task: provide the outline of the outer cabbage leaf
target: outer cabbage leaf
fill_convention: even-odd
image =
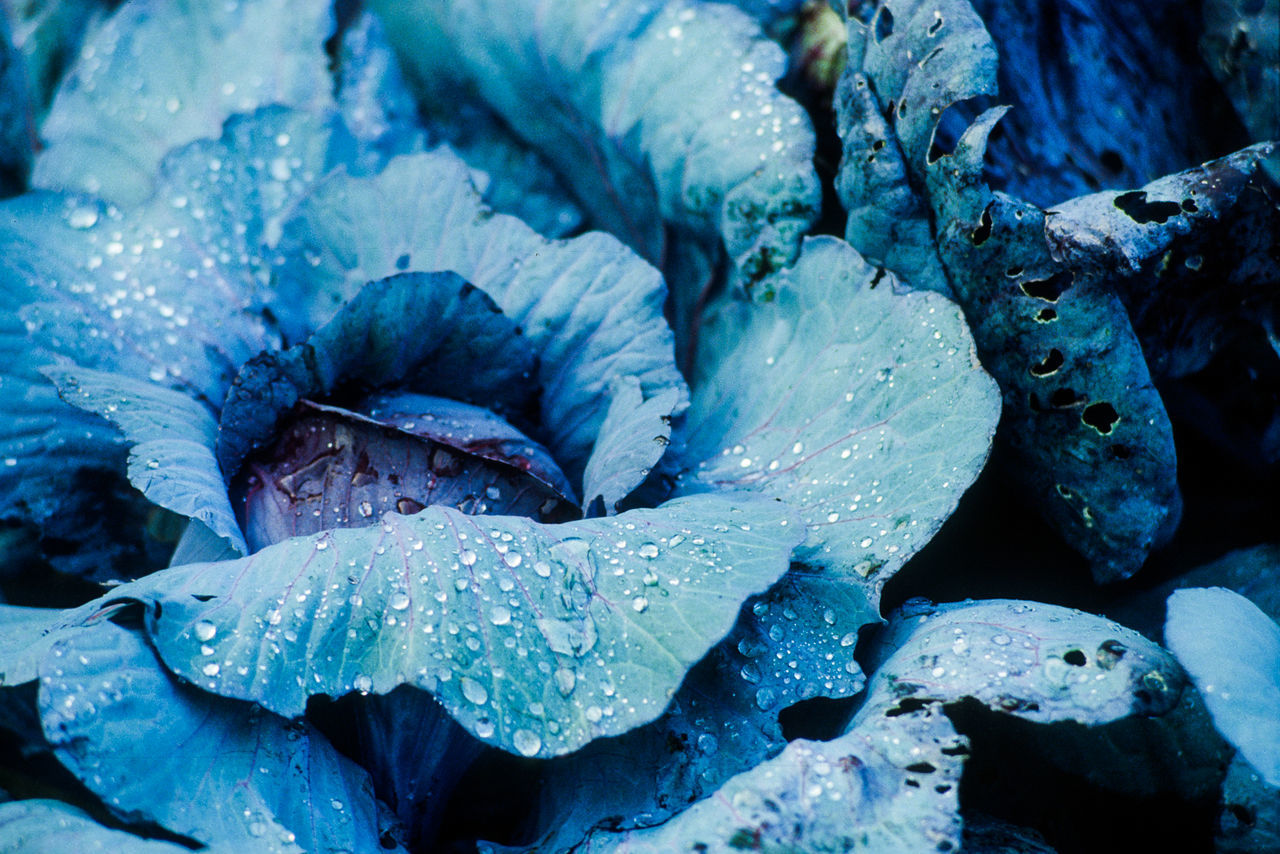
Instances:
[[[874,6],[864,5],[866,20],[851,12],[848,22],[848,63],[834,95],[843,154],[835,187],[848,213],[845,238],[867,257],[888,267],[913,286],[947,294],[951,290],[937,258],[925,184],[925,170],[938,116],[955,102],[996,92],[996,50],[983,24],[966,0],[927,3],[916,0],[892,0]]]
[[[965,745],[941,711],[933,709],[895,720],[891,725],[873,719],[869,724],[856,726],[832,742],[792,741],[779,756],[729,780],[714,795],[662,825],[624,832],[596,831],[574,850],[586,852],[722,852],[726,854],[743,850],[784,851],[863,851],[888,854],[905,851],[951,850],[959,846],[958,790]]]
[[[216,136],[228,116],[274,102],[317,110],[332,104],[332,89],[323,44],[334,28],[328,2],[289,3],[284,0],[243,0],[234,4],[210,4],[188,0],[144,0],[127,4],[96,30],[81,48],[79,61],[62,85],[41,130],[47,146],[36,164],[33,182],[38,186],[89,192],[122,204],[137,204],[151,195],[157,165],[168,151],[199,138]]]
[[[432,95],[446,99],[459,85],[474,87],[507,123],[558,167],[598,224],[616,233],[655,264],[663,257],[665,221],[706,239],[719,239],[747,280],[757,280],[792,260],[801,237],[816,217],[821,194],[812,164],[814,138],[803,110],[772,87],[785,70],[779,47],[764,39],[756,23],[735,8],[674,0],[657,6],[624,0],[589,6],[569,0],[526,0],[520,3],[422,1],[414,3],[375,3],[413,78]]]
[[[1280,626],[1246,598],[1225,588],[1194,588],[1175,591],[1169,598],[1164,641],[1190,674],[1212,715],[1215,727],[1229,740],[1272,787],[1280,787],[1280,657]]]
[[[660,274],[608,235],[593,233],[561,243],[545,240],[516,219],[491,213],[481,202],[464,163],[445,151],[394,159],[379,176],[363,179],[337,176],[323,183],[285,227],[279,250],[287,260],[277,273],[278,316],[290,318],[289,331],[317,327],[369,280],[407,270],[453,270],[489,295],[520,328],[539,356],[537,379],[542,387],[541,418],[547,444],[573,482],[581,476],[607,412],[609,383],[617,376],[638,377],[647,399],[674,388],[680,397],[675,412],[684,410],[685,384],[675,365],[672,334],[661,313],[666,293]]]
[[[1129,629],[1096,616],[1060,606],[1014,600],[985,601],[903,607],[867,652],[869,664],[876,670],[860,717],[875,711],[890,718],[932,703],[953,703],[970,697],[989,707],[1041,724],[1068,720],[1097,725],[1132,715],[1165,715],[1176,706],[1185,679],[1173,658],[1156,644]]]
[[[766,593],[746,601],[731,633],[692,669],[661,719],[616,738],[597,740],[576,753],[547,764],[542,777],[536,851],[558,851],[568,849],[604,821],[619,829],[641,828],[661,823],[687,806],[709,796],[733,777],[780,753],[786,745],[778,713],[794,703],[816,697],[853,697],[866,682],[852,653],[861,627],[879,618],[859,586],[794,567],[785,578]]]
[[[214,452],[218,426],[208,409],[179,392],[128,377],[73,367],[49,367],[44,372],[58,387],[63,400],[103,417],[122,430],[131,447],[128,471],[130,482],[152,502],[187,517],[200,520],[241,555],[249,552],[235,518]]]
[[[45,735],[59,760],[116,812],[130,818],[154,821],[172,831],[208,843],[279,852],[377,850],[383,824],[367,773],[337,753],[310,724],[287,722],[242,703],[205,694],[175,680],[161,666],[143,637],[106,621],[65,637],[55,645],[41,667],[39,704]]]
[[[287,540],[241,560],[174,568],[114,591],[109,600],[137,598],[149,603],[149,629],[166,664],[178,674],[215,693],[254,701],[283,715],[300,716],[311,694],[386,693],[403,683],[430,690],[457,720],[480,739],[526,756],[551,756],[577,749],[593,738],[625,731],[660,716],[688,668],[730,629],[742,599],[770,585],[785,571],[791,549],[804,534],[778,503],[741,496],[699,496],[612,517],[548,526],[519,517],[472,517],[438,505],[408,517],[388,512],[379,525]]]
[[[61,636],[56,630],[65,625],[65,613],[54,609],[29,607],[0,604],[0,672],[0,685],[11,686],[33,681],[37,678],[39,665],[46,656],[48,650]]]
[[[1101,192],[1063,202],[1045,213],[1045,237],[1055,258],[1107,281],[1126,305],[1153,376],[1182,376],[1206,367],[1216,352],[1241,334],[1257,334],[1258,324],[1273,316],[1277,303],[1275,283],[1280,280],[1280,188],[1263,172],[1261,164],[1276,152],[1276,143],[1255,146],[1152,182],[1138,190]]]
[[[796,267],[777,275],[777,301],[764,306],[729,302],[704,334],[707,368],[698,382],[687,422],[691,471],[678,488],[686,492],[727,488],[748,489],[781,498],[801,510],[808,536],[796,559],[840,573],[865,586],[868,599],[874,603],[885,580],[938,529],[984,464],[999,413],[996,387],[978,365],[960,310],[938,294],[900,291],[894,278],[876,271],[843,241],[823,237],[808,239]]]
[[[279,108],[269,108],[228,122],[223,139],[199,141],[171,154],[160,166],[155,195],[147,204],[127,211],[85,197],[37,192],[0,204],[0,309],[5,319],[0,322],[0,390],[10,403],[0,420],[0,515],[34,518],[46,536],[91,544],[99,511],[78,512],[70,501],[76,497],[129,513],[143,513],[118,476],[124,457],[118,432],[63,403],[39,369],[62,360],[179,390],[214,407],[220,404],[239,366],[253,354],[278,342],[261,310],[260,296],[268,274],[264,248],[283,213],[328,164],[355,156],[349,135],[326,116],[312,117]],[[95,575],[111,577],[117,558],[82,549],[72,557]],[[117,532],[140,528],[122,517],[113,524]],[[131,551],[134,572],[150,561]]]
[[[1125,310],[1111,288],[1111,267],[1057,254],[1045,231],[1046,213],[1032,205],[992,191],[981,178],[987,138],[1003,110],[991,110],[965,132],[954,152],[929,164],[930,195],[939,227],[938,247],[958,301],[965,307],[983,363],[1001,383],[1005,403],[1001,434],[1014,453],[1012,471],[1052,525],[1089,560],[1096,580],[1110,581],[1128,577],[1140,567],[1150,550],[1170,536],[1181,515],[1172,428]]]
[[[16,801],[0,804],[0,850],[30,854],[64,854],[70,850],[84,854],[186,854],[190,849],[174,843],[152,839],[146,839],[100,825],[78,808],[57,800],[34,799]],[[213,854],[230,854],[229,849],[218,846],[208,850]],[[250,848],[244,850],[255,852],[266,848]]]
[[[1250,2],[1239,0],[1208,0],[1203,4],[1204,28],[1200,48],[1211,72],[1226,91],[1234,107],[1255,141],[1280,140],[1280,4],[1273,0]]]

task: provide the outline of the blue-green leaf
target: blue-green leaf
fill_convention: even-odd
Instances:
[[[1182,514],[1172,427],[1125,309],[1113,290],[1114,268],[1083,255],[1061,254],[1046,233],[1047,213],[1033,205],[991,190],[982,179],[985,142],[1004,110],[987,111],[964,134],[953,153],[929,165],[930,196],[940,228],[938,246],[956,298],[968,314],[983,362],[1001,384],[1005,403],[1000,435],[1017,457],[1012,472],[1053,527],[1090,561],[1095,578],[1106,581],[1128,577],[1142,565],[1151,549],[1169,537]]]
[[[655,263],[663,256],[663,222],[722,243],[736,266],[751,281],[789,263],[818,211],[821,191],[811,162],[815,144],[804,110],[773,88],[786,69],[781,49],[764,38],[757,23],[735,8],[676,0],[655,5],[623,0],[599,6],[568,1],[510,3],[424,1],[412,3],[374,3],[415,80],[426,90],[425,100],[449,100],[458,87],[474,87],[507,123],[555,165],[596,220]]]
[[[567,241],[548,241],[514,218],[494,214],[481,204],[465,164],[446,151],[395,158],[379,175],[367,179],[335,176],[318,187],[285,228],[279,251],[288,259],[278,272],[278,315],[302,317],[288,330],[293,334],[322,324],[367,281],[400,272],[452,270],[489,295],[520,330],[539,355],[537,378],[542,387],[541,419],[548,445],[573,482],[580,477],[607,412],[609,383],[618,376],[638,377],[647,399],[676,388],[683,411],[684,382],[675,366],[672,334],[661,312],[667,295],[660,274],[607,234],[593,233]]]
[[[80,60],[62,85],[41,130],[47,147],[38,159],[32,181],[38,186],[88,192],[121,204],[133,205],[151,196],[156,168],[168,151],[202,137],[216,137],[228,116],[274,102],[318,110],[333,103],[323,42],[334,29],[328,2],[289,3],[284,0],[247,0],[234,4],[211,4],[189,0],[144,0],[127,4],[96,30],[81,48]]]
[[[631,376],[617,377],[611,384],[609,409],[602,424],[583,476],[583,508],[588,509],[597,498],[602,500],[606,515],[617,512],[618,504],[642,482],[663,455],[670,442],[672,413],[681,398],[678,389],[669,389],[645,401],[638,379]]]
[[[808,535],[796,558],[814,566],[827,567],[865,585],[873,602],[883,582],[938,529],[984,464],[999,413],[997,389],[977,363],[971,339],[958,307],[936,294],[900,291],[893,276],[877,272],[846,244],[832,237],[810,238],[794,268],[779,274],[774,284],[778,299],[768,305],[728,302],[704,331],[705,376],[697,382],[687,424],[691,472],[679,487],[683,492],[737,487],[777,497],[800,509]]]
[[[853,655],[860,628],[879,619],[860,587],[829,576],[792,569],[780,583],[744,604],[732,632],[692,669],[665,714],[654,722],[616,738],[597,740],[577,753],[549,764],[543,772],[537,844],[533,850],[558,851],[571,846],[608,817],[621,816],[620,829],[643,827],[663,821],[690,804],[710,796],[731,777],[748,770],[780,753],[787,745],[778,714],[803,699],[852,697],[866,683]],[[672,744],[685,745],[684,751],[672,752]]]
[[[865,20],[851,13],[848,22],[848,62],[835,96],[843,156],[835,185],[848,214],[845,238],[872,261],[883,264],[913,286],[949,294],[949,285],[938,261],[924,179],[927,158],[940,114],[957,101],[995,92],[996,50],[983,24],[967,0],[924,2],[917,0],[890,0],[862,8],[872,15]]]
[[[367,773],[341,755],[309,724],[284,721],[249,704],[210,696],[178,681],[165,671],[144,638],[131,631],[106,622],[69,635],[55,645],[42,665],[39,701],[44,732],[58,759],[116,812],[128,818],[153,821],[172,831],[204,842],[277,852],[377,851],[384,824]],[[205,669],[219,666],[206,656]]]
[[[132,446],[128,466],[129,480],[152,502],[187,517],[199,520],[242,555],[248,551],[227,495],[226,485],[214,453],[217,425],[207,408],[185,395],[164,387],[120,375],[67,366],[50,367],[43,372],[56,384],[63,399],[79,408],[96,413],[118,427]]]
[[[138,837],[124,831],[103,827],[78,808],[61,801],[40,799],[14,801],[0,804],[0,850],[25,854],[65,854],[72,851],[82,854],[186,854],[190,849],[175,843]],[[210,854],[230,854],[230,849],[219,846],[210,850]],[[249,854],[268,850],[264,848],[243,849]]]
[[[577,749],[594,737],[621,733],[661,715],[688,668],[731,628],[742,599],[771,585],[785,571],[791,549],[803,533],[777,502],[744,497],[700,496],[617,516],[549,526],[509,516],[472,517],[438,505],[409,517],[388,512],[374,527],[336,530],[279,543],[242,560],[175,568],[114,591],[111,598],[137,598],[154,603],[149,628],[168,667],[207,690],[252,701],[285,715],[301,715],[310,694],[385,693],[404,683],[428,689],[473,735],[526,756],[551,756]]]
[[[907,851],[954,850],[959,844],[958,790],[965,744],[941,710],[929,710],[886,723],[873,720],[830,742],[794,741],[777,757],[730,779],[714,794],[664,824],[623,832],[596,830],[572,850],[584,852],[731,854],[745,850],[776,851],[864,851],[870,854],[894,854]]]
[[[32,141],[34,137],[34,109],[24,59],[13,43],[7,16],[0,10],[0,198],[23,191],[33,160]]]
[[[971,697],[987,706],[1040,724],[1067,720],[1096,725],[1132,715],[1162,716],[1175,708],[1185,681],[1172,657],[1152,641],[1107,619],[1060,606],[1016,600],[988,600],[956,603],[908,605],[898,612],[867,652],[869,665],[875,669],[861,715],[873,712],[891,717],[929,703],[952,703]]]
[[[1191,676],[1213,717],[1214,724],[1271,786],[1280,786],[1280,676],[1280,627],[1248,599],[1224,588],[1194,588],[1175,591],[1168,599],[1165,632],[1165,642]]]

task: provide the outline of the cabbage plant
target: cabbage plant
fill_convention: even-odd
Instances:
[[[1206,490],[1178,473],[1184,447],[1213,461],[1230,445],[1273,477],[1280,455],[1275,416],[1276,171],[1267,58],[1276,59],[1274,3],[1182,9],[1084,3],[1071,15],[995,2],[877,3],[513,0],[502,2],[84,2],[10,3],[0,23],[0,305],[0,667],[0,850],[241,851],[735,851],[1098,850],[1114,822],[1067,826],[1061,812],[1078,805],[1143,816],[1185,806],[1167,838],[1246,851],[1280,835],[1276,781],[1274,554],[1237,553],[1191,576]],[[1030,553],[981,549],[993,492],[1039,537]],[[1255,395],[1196,390],[1222,363],[1248,365]],[[1043,591],[971,568],[1014,559],[1046,577]],[[1186,445],[1179,418],[1210,411],[1219,431]],[[1222,48],[1227,19],[1248,41]],[[1204,64],[1186,45],[1202,31]]]

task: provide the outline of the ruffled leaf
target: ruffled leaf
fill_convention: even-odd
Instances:
[[[149,601],[150,630],[168,667],[213,692],[255,701],[283,715],[301,715],[311,694],[385,693],[404,683],[434,692],[451,715],[481,739],[526,756],[551,756],[577,749],[593,738],[625,731],[659,716],[689,667],[729,630],[742,600],[781,577],[801,531],[776,502],[724,496],[701,496],[607,518],[547,526],[519,517],[471,517],[445,507],[429,507],[413,517],[385,514],[380,525],[289,540],[237,561],[174,568],[113,592],[112,597]]]
[[[679,487],[682,491],[746,489],[781,498],[801,511],[808,535],[796,558],[809,564],[829,568],[865,585],[872,602],[886,579],[937,530],[985,462],[999,412],[995,386],[978,365],[960,310],[938,294],[900,292],[892,276],[881,276],[844,242],[831,238],[811,238],[794,268],[777,276],[777,301],[766,306],[730,303],[704,334],[708,370],[697,386],[686,426],[692,470]]]
[[[143,637],[109,622],[73,634],[56,645],[41,667],[40,708],[45,735],[60,761],[123,817],[153,821],[170,830],[202,842],[278,852],[377,850],[384,827],[367,773],[334,750],[310,724],[286,722],[240,702],[210,696],[177,681],[163,669]]]
[[[1164,640],[1193,679],[1213,717],[1213,723],[1272,787],[1280,786],[1280,654],[1280,626],[1246,598],[1224,588],[1196,588],[1175,591],[1169,598]]]
[[[596,220],[655,263],[663,257],[664,221],[704,238],[718,239],[746,278],[753,281],[790,262],[819,209],[820,189],[811,162],[815,145],[803,109],[772,87],[785,71],[783,52],[762,36],[757,23],[734,8],[675,0],[656,6],[623,0],[598,7],[567,1],[510,3],[425,1],[413,3],[374,3],[415,80],[427,90],[427,99],[446,100],[458,86],[474,87],[512,128],[552,161]]]
[[[240,554],[249,553],[229,501],[224,480],[214,455],[217,425],[207,409],[185,395],[157,385],[119,375],[72,367],[49,367],[43,372],[56,384],[63,399],[79,408],[98,414],[120,429],[132,447],[128,464],[129,481],[152,502],[181,515],[200,520]]]
[[[622,817],[618,829],[645,827],[663,821],[691,804],[710,796],[731,777],[751,769],[782,751],[787,745],[779,718],[780,711],[804,699],[854,697],[866,682],[853,655],[860,628],[879,617],[858,586],[793,568],[779,584],[744,604],[732,632],[692,669],[664,715],[650,724],[616,738],[596,741],[577,753],[548,764],[541,779],[538,843],[531,850],[556,851],[570,847],[608,817]]]
[[[672,413],[680,398],[678,389],[669,389],[645,401],[638,380],[630,376],[616,378],[612,384],[610,405],[584,473],[583,509],[588,509],[598,497],[608,515],[617,512],[618,506],[648,475],[670,444]]]
[[[676,388],[682,412],[686,390],[674,361],[673,336],[661,312],[667,294],[659,274],[614,239],[596,232],[564,242],[549,242],[512,217],[492,214],[480,201],[465,165],[446,151],[394,159],[380,175],[365,179],[336,176],[320,186],[285,229],[279,250],[288,260],[278,273],[279,316],[296,316],[294,330],[317,327],[369,280],[405,271],[452,270],[485,292],[522,331],[539,356],[537,377],[542,388],[540,420],[547,444],[573,482],[580,477],[607,412],[609,383],[617,376],[638,377],[647,399]]]
[[[64,82],[41,130],[46,143],[32,179],[37,186],[87,192],[130,206],[151,196],[156,168],[169,151],[199,138],[216,137],[228,116],[274,102],[316,110],[330,106],[332,89],[323,42],[334,29],[329,3],[290,3],[283,0],[249,0],[235,4],[210,4],[185,0],[145,0],[125,5],[93,33],[82,48],[80,60]]]
[[[536,366],[536,354],[517,327],[489,297],[452,272],[400,274],[369,283],[304,343],[279,353],[262,352],[241,369],[223,407],[217,445],[218,460],[224,472],[236,472],[247,454],[273,439],[282,418],[303,398],[324,398],[343,386],[374,388],[396,385],[418,392],[434,392],[519,412],[537,391],[528,384]]]

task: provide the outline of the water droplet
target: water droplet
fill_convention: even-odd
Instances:
[[[843,647],[853,646],[857,640],[857,635],[853,632],[849,632],[840,639],[840,645]]]
[[[992,637],[992,641],[994,644],[1003,646],[1011,643],[1011,638],[1006,634],[1001,633]]]
[[[217,676],[220,670],[219,664],[211,662],[211,663],[205,665],[202,669],[203,674],[210,677]]]
[[[755,698],[756,704],[761,710],[766,711],[770,710],[777,702],[777,695],[774,689],[767,687],[762,687],[756,693]]]
[[[639,613],[646,611],[649,606],[649,602],[647,598],[642,596],[638,596],[633,599],[632,606],[635,611]]]
[[[549,564],[544,561],[538,561],[533,564],[533,571],[539,576],[545,578],[549,577],[551,573],[551,568]]]
[[[536,755],[541,748],[542,744],[540,737],[531,731],[524,729],[517,729],[513,735],[513,743],[517,750],[523,755],[529,757]]]
[[[194,627],[194,632],[198,640],[202,642],[207,642],[211,640],[216,636],[217,628],[215,624],[206,620],[201,620],[196,623]]]
[[[373,514],[373,505],[368,501],[362,501],[358,506],[358,511],[361,516],[367,518]]]
[[[90,207],[77,207],[68,215],[68,222],[71,227],[77,229],[87,229],[92,227],[97,223],[99,216],[97,210]]]
[[[522,555],[515,552],[509,552],[503,556],[504,563],[509,567],[514,569],[522,564]]]
[[[497,626],[506,625],[510,623],[511,619],[511,613],[509,609],[504,606],[499,605],[494,607],[490,613],[490,619],[493,624]]]
[[[409,596],[406,592],[397,590],[389,597],[389,604],[392,609],[399,611],[406,610],[409,606],[411,601]]]
[[[653,543],[644,543],[639,547],[638,552],[639,555],[647,559],[651,559],[656,558],[659,554],[659,548]]]
[[[353,681],[353,687],[363,694],[369,693],[373,687],[371,677],[362,674],[356,676]]]
[[[487,739],[493,736],[495,730],[493,722],[486,718],[482,718],[474,725],[474,731],[477,736],[483,739]]]
[[[330,804],[333,809],[337,811],[341,811],[345,808],[343,802],[337,799],[331,799]]]
[[[470,702],[477,705],[482,705],[486,703],[488,699],[488,694],[484,686],[472,679],[464,676],[461,680],[461,687],[464,697]]]
[[[476,553],[469,549],[464,549],[459,552],[459,560],[463,566],[472,566],[476,563],[477,557]]]
[[[559,668],[554,673],[554,679],[558,690],[564,696],[569,696],[574,690],[576,683],[576,676],[574,672],[566,668]]]

